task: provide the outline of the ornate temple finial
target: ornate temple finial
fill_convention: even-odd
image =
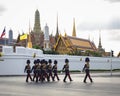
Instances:
[[[57,22],[56,31],[55,40],[56,42],[59,36],[59,32],[58,23],[58,12],[57,14]]]
[[[73,29],[72,36],[76,37],[76,33],[75,22],[75,18],[73,18]]]
[[[31,35],[30,30],[31,32],[30,21],[29,19],[29,32],[27,45],[28,48],[32,48]]]
[[[101,39],[101,30],[99,30],[99,43],[98,48],[102,48]]]
[[[64,29],[64,35],[66,38],[67,34],[66,31]]]

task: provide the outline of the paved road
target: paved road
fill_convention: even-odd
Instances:
[[[109,73],[93,73],[91,74],[94,81],[94,83],[90,83],[88,79],[86,80],[88,81],[87,83],[83,83],[84,74],[71,74],[73,80],[75,81],[70,82],[68,81],[65,83],[62,82],[64,75],[59,75],[59,76],[61,80],[59,81],[52,82],[36,83],[32,82],[26,83],[25,80],[25,76],[7,77],[0,77],[0,96],[120,96],[120,73],[115,74],[111,77]]]

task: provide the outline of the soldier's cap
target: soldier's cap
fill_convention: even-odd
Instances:
[[[26,63],[29,64],[30,64],[30,60],[27,60]]]
[[[45,64],[47,65],[48,63],[49,62],[45,60]]]
[[[52,60],[50,59],[49,58],[48,63],[52,63]]]
[[[34,64],[38,63],[37,62],[37,60],[34,60]]]
[[[68,63],[70,61],[67,59],[65,59],[65,63]]]
[[[40,63],[40,59],[35,60],[38,62],[36,63]]]
[[[57,64],[57,60],[54,60],[54,64]]]
[[[42,59],[41,62],[41,64],[45,63],[45,59]]]
[[[90,60],[87,56],[85,59],[85,62],[90,62]]]

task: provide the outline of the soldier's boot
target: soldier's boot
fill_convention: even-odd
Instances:
[[[28,80],[25,81],[28,82]]]
[[[66,78],[65,79],[64,77],[63,82],[66,82]]]
[[[70,76],[69,74],[68,76],[70,81],[73,81]]]
[[[87,83],[85,80],[82,82]]]
[[[63,80],[63,82],[66,82],[67,75],[66,74]]]
[[[47,76],[47,81],[50,82],[50,78],[48,77]]]
[[[52,77],[52,81],[55,81],[54,78],[55,77]]]
[[[65,78],[63,81],[64,82],[66,82]]]
[[[93,83],[93,80],[90,78],[91,83]]]
[[[58,76],[57,77],[58,82],[60,80]]]
[[[28,82],[28,77],[27,75],[26,82]]]

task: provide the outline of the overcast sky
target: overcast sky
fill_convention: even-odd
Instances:
[[[90,36],[90,40],[93,41],[96,45],[96,47],[98,47],[99,37],[99,32],[101,32],[102,46],[106,51],[114,50],[117,55],[120,50],[120,44],[119,46],[120,40],[120,0],[0,0],[0,35],[5,25],[6,27],[6,32],[8,32],[10,28],[13,30],[14,38],[17,38],[18,33],[27,32],[28,32],[29,28],[29,22],[30,20],[31,27],[33,30],[34,22],[34,17],[36,9],[38,9],[40,13],[40,21],[42,30],[44,30],[44,27],[47,23],[49,27],[50,35],[52,32],[54,36],[56,29],[56,25],[57,13],[58,15],[59,32],[63,35],[64,35],[65,30],[68,35],[72,35],[73,18],[75,18],[76,23],[76,27],[77,37],[88,39]]]

